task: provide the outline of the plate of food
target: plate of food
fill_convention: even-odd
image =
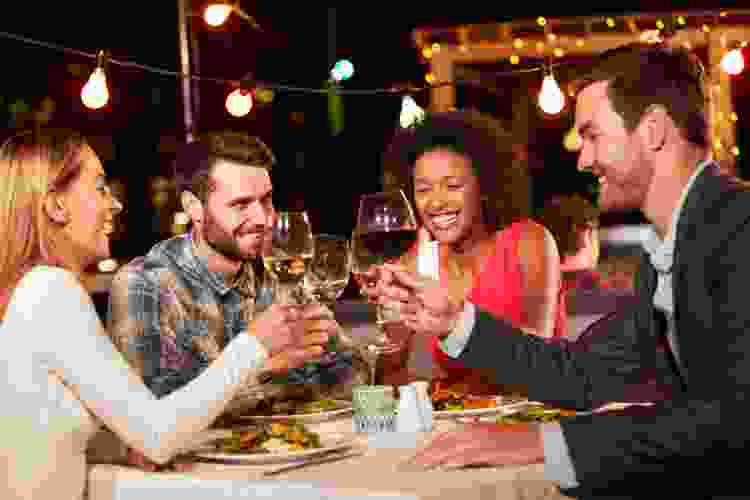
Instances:
[[[191,452],[193,456],[207,460],[234,463],[257,464],[266,464],[292,461],[351,447],[354,443],[351,437],[336,433],[319,433],[309,430],[304,423],[296,421],[286,422],[265,422],[240,430],[234,430],[228,435],[217,439]]]
[[[433,385],[430,396],[433,406],[433,414],[435,418],[454,418],[487,416],[505,412],[512,406],[526,402],[524,398],[495,395],[476,395],[468,394],[464,385],[460,384],[452,386],[442,386],[439,381]]]
[[[251,412],[234,417],[240,420],[278,422],[293,420],[305,423],[315,423],[325,421],[349,414],[353,411],[352,403],[344,400],[330,399],[322,399],[313,401],[295,400],[276,400],[270,398],[263,401],[254,408]]]
[[[509,413],[502,415],[497,418],[497,423],[511,424],[534,423],[547,423],[559,421],[561,417],[574,416],[579,413],[575,410],[571,410],[556,408],[552,408],[539,403],[532,403]]]

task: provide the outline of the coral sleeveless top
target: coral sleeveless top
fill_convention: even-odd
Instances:
[[[509,321],[515,325],[526,324],[526,312],[524,307],[523,280],[519,251],[519,246],[524,225],[530,223],[529,218],[514,223],[504,229],[497,234],[494,251],[488,256],[481,270],[475,278],[472,288],[467,297],[469,301],[485,311]],[[436,337],[430,337],[430,346],[433,359],[449,376],[451,380],[464,377],[472,371],[457,360],[450,357],[441,350]],[[558,295],[553,338],[565,337],[566,315],[562,286]]]

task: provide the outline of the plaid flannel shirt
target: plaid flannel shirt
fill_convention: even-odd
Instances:
[[[187,234],[160,242],[146,255],[135,259],[120,269],[113,279],[108,310],[108,331],[114,343],[156,396],[162,397],[183,386],[195,378],[218,356],[229,341],[241,332],[246,331],[255,314],[274,299],[267,288],[256,286],[257,280],[251,261],[246,263],[229,284],[223,274],[208,271],[205,261],[196,254],[192,238]],[[295,391],[294,384],[311,384],[319,388],[318,394],[325,397],[351,398],[351,386],[367,382],[367,366],[361,350],[340,330],[337,353],[329,353],[319,362],[291,370],[284,376],[273,378],[260,373],[234,401],[248,407],[269,396],[284,397],[285,393]]]

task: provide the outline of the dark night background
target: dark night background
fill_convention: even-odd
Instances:
[[[334,23],[328,8],[283,2],[257,3],[242,1],[242,8],[257,19],[266,32],[260,34],[235,15],[221,28],[209,28],[200,17],[190,17],[190,32],[197,49],[193,51],[193,71],[206,76],[239,79],[251,71],[258,80],[320,88],[335,60],[346,56],[355,64],[355,74],[345,88],[377,88],[410,81],[421,85],[426,71],[410,38],[415,27],[506,21],[516,17],[617,14],[642,10],[633,2],[594,10],[557,7],[512,8],[487,4],[486,11],[424,8],[407,13],[396,7],[364,3],[336,9]],[[109,174],[124,184],[126,212],[112,246],[115,257],[126,258],[144,253],[155,241],[170,236],[171,214],[176,208],[174,195],[160,210],[156,209],[151,184],[154,177],[170,177],[169,160],[174,143],[184,141],[181,86],[177,79],[111,65],[107,71],[111,100],[103,110],[89,111],[81,104],[80,91],[94,65],[93,60],[0,38],[0,48],[5,68],[0,84],[0,131],[4,137],[23,122],[23,105],[36,109],[47,95],[57,104],[52,122],[72,126],[95,138]],[[279,208],[302,205],[310,211],[315,231],[348,234],[352,229],[359,194],[380,189],[380,155],[398,123],[399,96],[344,96],[345,129],[337,138],[330,134],[325,96],[277,92],[273,104],[255,108],[244,118],[233,118],[223,109],[228,87],[207,81],[194,87],[196,95],[195,116],[199,130],[234,129],[262,136],[281,161],[273,176]],[[0,30],[89,52],[107,48],[114,58],[178,71],[177,2],[160,0],[148,2],[58,2],[16,7],[0,19]],[[587,178],[575,171],[575,155],[565,152],[560,141],[571,124],[570,115],[552,119],[537,117],[529,151],[537,201],[552,191],[585,190]],[[458,106],[473,106],[509,119],[515,91],[538,92],[522,81],[509,78],[492,90],[458,86]],[[748,130],[750,107],[750,70],[745,71],[732,86],[738,116],[738,144],[744,153],[737,167],[744,178],[750,172]],[[717,8],[710,2],[651,2],[649,9],[669,11],[682,8]],[[199,16],[205,2],[192,0],[192,11]],[[427,93],[415,97],[422,106],[427,106]],[[639,221],[639,217],[619,218],[612,222]]]

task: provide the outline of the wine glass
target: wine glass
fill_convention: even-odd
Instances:
[[[349,281],[352,263],[350,244],[348,238],[327,234],[319,234],[314,236],[315,253],[309,269],[304,279],[304,285],[307,292],[313,299],[331,308],[337,299],[341,296]]]
[[[276,278],[277,292],[277,302],[283,304],[301,304],[306,302],[306,297],[302,287],[303,281],[314,255],[314,241],[312,231],[307,212],[303,211],[280,211],[272,227],[272,238],[271,249],[263,257],[265,267]]]
[[[353,272],[357,274],[366,272],[374,265],[379,265],[385,262],[395,262],[407,252],[415,243],[417,234],[417,226],[413,211],[403,191],[394,190],[365,195],[361,197],[356,226],[353,235]],[[377,306],[377,334],[366,338],[367,352],[371,362],[372,380],[374,381],[375,364],[379,355],[394,352],[402,349],[405,342],[404,335],[390,335],[389,330],[395,332],[403,330],[397,308],[379,302]]]

